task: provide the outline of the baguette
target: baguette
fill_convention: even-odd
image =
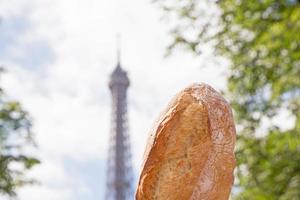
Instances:
[[[205,84],[195,84],[188,87],[178,94],[169,105],[156,124],[150,135],[144,157],[144,160],[136,194],[136,200],[228,200],[234,179],[233,172],[235,165],[234,149],[236,133],[231,108],[227,102],[211,87]]]

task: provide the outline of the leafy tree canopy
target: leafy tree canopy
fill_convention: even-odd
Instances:
[[[234,0],[221,0],[217,1],[207,0],[158,0],[155,2],[161,6],[174,25],[170,33],[173,37],[173,42],[170,46],[171,51],[176,46],[184,47],[194,53],[199,53],[203,45],[208,44],[213,46],[216,54],[226,57],[231,61],[229,72],[227,94],[234,109],[238,129],[237,158],[238,162],[237,177],[238,191],[233,198],[240,199],[278,199],[282,200],[289,199],[300,199],[300,56],[300,0],[262,0],[258,1]],[[274,119],[284,111],[290,115],[286,120],[292,120],[294,126],[287,130],[280,129]],[[282,120],[281,124],[288,123]]]
[[[40,162],[35,158],[27,155],[24,150],[27,146],[33,144],[31,129],[31,121],[29,116],[27,112],[23,110],[19,102],[15,101],[8,100],[1,87],[0,90],[0,197],[1,195],[15,196],[17,188],[24,185],[33,182],[33,180],[29,179],[25,176],[26,172],[34,166]]]

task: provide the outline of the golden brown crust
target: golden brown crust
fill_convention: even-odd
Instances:
[[[228,104],[216,91],[206,84],[194,84],[179,93],[164,112],[151,133],[145,154],[144,161],[136,194],[136,200],[178,200],[219,199],[224,200],[228,198],[233,181],[233,170],[235,166],[234,152],[235,136],[235,130],[231,110]]]

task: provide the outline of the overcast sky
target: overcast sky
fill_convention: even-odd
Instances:
[[[104,199],[105,183],[105,170],[110,120],[110,94],[107,86],[109,75],[116,64],[116,34],[121,32],[121,55],[122,65],[128,72],[131,83],[129,90],[129,124],[132,147],[134,171],[138,174],[148,133],[155,119],[167,104],[171,97],[183,88],[195,82],[204,82],[208,83],[218,90],[224,88],[225,82],[224,76],[227,64],[222,60],[216,60],[209,49],[205,50],[201,56],[196,57],[177,50],[174,55],[166,59],[164,56],[166,47],[170,41],[167,30],[166,22],[161,20],[162,12],[148,0],[130,0],[124,1],[110,0],[0,0],[0,14],[2,21],[0,28],[0,65],[4,65],[7,71],[1,78],[1,83],[10,97],[21,101],[25,109],[29,111],[33,118],[34,130],[38,149],[32,152],[41,159],[42,164],[34,169],[30,175],[40,181],[40,185],[25,187],[19,191],[20,200],[95,200]]]

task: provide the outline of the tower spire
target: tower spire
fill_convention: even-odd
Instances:
[[[117,35],[116,41],[117,39],[117,66],[121,66],[121,36],[119,32]]]

